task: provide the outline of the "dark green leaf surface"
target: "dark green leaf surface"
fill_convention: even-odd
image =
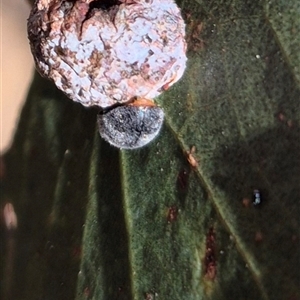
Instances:
[[[120,151],[101,141],[96,129],[96,110],[83,108],[64,97],[51,83],[36,76],[23,110],[13,146],[3,158],[5,170],[2,186],[2,203],[12,202],[18,217],[18,229],[8,234],[2,229],[3,270],[1,279],[4,299],[161,299],[165,300],[214,299],[300,299],[299,203],[300,195],[300,140],[299,136],[300,102],[300,6],[298,1],[199,1],[179,2],[187,24],[188,66],[184,78],[157,100],[166,113],[166,120],[160,136],[149,146],[135,151]],[[196,149],[194,156],[199,164],[194,168],[188,163],[187,153],[193,145]],[[252,205],[253,189],[261,191],[262,203],[256,206]],[[8,278],[5,272],[9,265],[14,269]],[[12,259],[8,259],[8,251],[13,252]]]

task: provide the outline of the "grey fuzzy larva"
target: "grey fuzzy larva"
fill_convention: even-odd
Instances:
[[[160,130],[163,123],[164,113],[160,107],[152,105],[148,106],[142,105],[123,105],[113,109],[104,114],[98,114],[98,123],[100,135],[112,145],[122,149],[132,149],[139,148],[147,144],[155,138]]]

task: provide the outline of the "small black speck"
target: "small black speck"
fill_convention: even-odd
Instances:
[[[257,189],[254,189],[253,192],[253,205],[256,206],[260,204],[261,204],[262,200],[261,196],[261,192]]]

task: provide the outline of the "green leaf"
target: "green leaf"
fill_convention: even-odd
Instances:
[[[7,232],[3,226],[1,233],[1,249],[5,254],[1,259],[2,271],[1,280],[4,299],[186,299],[300,299],[299,207],[300,147],[299,137],[300,63],[300,7],[297,1],[179,1],[187,24],[188,66],[183,79],[156,100],[166,113],[165,124],[159,137],[147,147],[133,151],[120,151],[101,141],[96,128],[96,109],[87,109],[67,99],[49,82],[36,75],[21,116],[13,146],[3,157],[2,208],[6,202],[12,203],[18,218],[18,229]],[[189,164],[187,156],[193,145],[197,151],[191,154],[199,164],[195,167]],[[260,190],[261,204],[252,205],[253,190]]]

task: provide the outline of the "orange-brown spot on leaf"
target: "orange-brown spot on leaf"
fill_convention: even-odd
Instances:
[[[177,177],[177,187],[180,192],[185,192],[187,190],[189,178],[189,171],[188,171],[185,169],[181,169]]]
[[[217,267],[216,246],[216,238],[215,231],[213,227],[210,227],[206,237],[206,247],[204,261],[204,277],[205,279],[213,281],[215,278],[217,274]]]
[[[186,156],[189,163],[191,167],[196,168],[198,166],[198,162],[195,157],[194,155],[196,151],[196,147],[194,146],[193,145],[189,151],[186,151]]]
[[[174,204],[173,206],[169,207],[167,215],[167,219],[168,223],[171,223],[177,220],[179,209],[178,211],[178,206],[177,208]]]

